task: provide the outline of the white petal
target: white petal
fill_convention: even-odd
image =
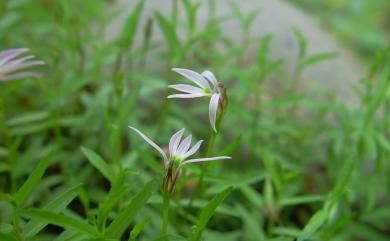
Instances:
[[[174,89],[184,92],[189,93],[201,93],[203,92],[201,88],[192,86],[191,85],[183,84],[178,84],[174,85],[170,85],[167,87]]]
[[[29,51],[29,49],[25,48],[19,48],[17,49],[13,49],[5,50],[0,52],[0,66],[12,59],[23,53],[27,51]]]
[[[194,154],[200,147],[203,141],[204,140],[201,140],[197,142],[189,151],[182,155],[182,158],[185,159]]]
[[[202,88],[206,88],[210,90],[210,86],[208,82],[203,76],[196,72],[188,69],[178,68],[173,68],[172,70],[180,74],[188,79],[192,81],[198,85]]]
[[[176,154],[176,155],[181,157],[185,152],[187,152],[190,146],[192,138],[192,135],[190,135],[184,139],[181,143],[177,149]]]
[[[162,149],[150,139],[146,136],[140,131],[137,129],[133,127],[129,126],[129,128],[130,128],[139,134],[147,143],[158,151],[162,156],[164,160],[164,161],[165,166],[168,162],[168,159],[166,155]]]
[[[12,74],[8,74],[4,76],[1,76],[0,74],[0,81],[7,81],[20,79],[27,78],[34,78],[39,77],[41,76],[37,73],[33,72],[20,72],[18,73]]]
[[[22,63],[18,63],[18,60],[14,60],[5,64],[5,65],[0,67],[2,73],[12,72],[18,70],[35,66],[44,65],[44,62],[42,61],[30,61]]]
[[[209,115],[210,123],[214,131],[217,132],[215,124],[216,120],[216,116],[218,107],[218,103],[220,95],[219,93],[215,93],[217,94],[213,94],[210,100],[209,107]]]
[[[216,87],[218,83],[214,75],[211,71],[207,70],[206,69],[203,73],[202,71],[202,74],[205,78],[209,80],[212,85],[212,86]]]
[[[183,127],[182,129],[177,132],[173,135],[172,136],[169,143],[169,149],[170,155],[173,155],[176,151],[179,144],[182,136],[185,130]]]
[[[217,157],[205,158],[193,159],[187,160],[181,163],[180,166],[184,165],[185,164],[193,163],[198,162],[204,162],[209,161],[220,160],[231,159],[231,157],[227,156],[221,156]]]
[[[194,98],[208,96],[211,94],[201,93],[195,93],[193,94],[176,94],[170,95],[166,98]]]

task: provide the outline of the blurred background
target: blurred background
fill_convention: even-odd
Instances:
[[[233,1],[211,0],[139,0],[0,0],[0,50],[27,47],[36,58],[46,62],[46,66],[37,69],[41,78],[0,82],[0,234],[12,240],[89,240],[66,226],[51,221],[29,237],[22,232],[31,220],[23,212],[31,207],[42,208],[62,191],[79,184],[77,194],[58,213],[95,226],[99,207],[108,198],[114,184],[98,171],[80,148],[84,147],[98,155],[114,169],[124,171],[122,184],[126,189],[118,205],[109,212],[108,223],[115,219],[128,199],[138,192],[146,181],[161,173],[160,157],[126,127],[131,123],[164,147],[172,133],[183,127],[198,140],[206,140],[201,152],[205,154],[211,131],[208,119],[208,101],[201,98],[183,101],[166,99],[173,91],[166,88],[170,84],[187,83],[170,69],[174,67],[187,68],[199,72],[209,68],[228,89],[229,103],[212,155],[231,155],[233,160],[207,166],[209,171],[203,181],[198,179],[204,165],[188,165],[174,196],[177,212],[169,225],[174,240],[188,240],[198,212],[210,198],[231,185],[234,189],[214,215],[204,233],[204,240],[343,240],[386,241],[390,234],[390,11],[390,0],[254,0]],[[120,240],[127,240],[132,227],[143,222],[138,240],[158,240],[161,218],[159,192],[156,192],[131,224],[130,228]],[[14,195],[41,160],[49,156],[50,165],[17,214],[6,197]],[[196,193],[202,181],[208,184],[203,194]],[[196,201],[191,207],[186,204],[192,196]],[[16,235],[18,228],[22,234]]]

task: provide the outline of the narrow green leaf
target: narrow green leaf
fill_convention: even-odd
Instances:
[[[6,202],[10,204],[13,202],[13,199],[11,195],[6,193],[0,193],[0,201],[2,201]]]
[[[223,200],[229,195],[233,188],[229,187],[222,192],[218,194],[203,208],[198,216],[194,232],[194,240],[200,240],[202,234],[204,229],[205,229],[208,222],[213,215],[216,209]]]
[[[300,233],[298,237],[297,241],[302,241],[306,240],[312,236],[324,223],[326,219],[326,212],[322,210],[320,210],[312,216],[304,228]]]
[[[176,33],[176,31],[168,20],[162,15],[158,12],[155,13],[155,14],[157,22],[161,31],[162,31],[164,37],[166,42],[174,56],[177,58],[181,55],[182,50],[181,49],[181,43]]]
[[[144,6],[144,0],[140,0],[127,19],[123,28],[122,33],[120,40],[123,46],[129,49],[131,49],[131,48],[133,44],[140,17]]]
[[[118,215],[109,226],[106,230],[105,234],[104,234],[106,238],[114,238],[119,239],[123,234],[126,229],[131,223],[136,213],[145,205],[147,201],[150,197],[155,191],[160,181],[160,178],[155,178],[149,182],[143,187],[141,191],[134,196],[130,202]]]
[[[111,189],[108,194],[105,198],[104,201],[101,202],[99,206],[99,212],[97,220],[97,225],[99,229],[99,230],[103,230],[108,215],[110,211],[115,205],[124,195],[129,189],[129,188],[123,186],[125,176],[124,172],[120,172],[116,177]]]
[[[48,211],[41,210],[39,209],[30,209],[25,211],[24,210],[23,214],[32,218],[33,218],[47,222],[51,224],[59,226],[64,228],[65,229],[71,229],[94,237],[98,237],[98,235],[95,229],[91,226],[86,223],[80,221],[71,217],[61,215]]]
[[[237,205],[237,210],[240,214],[245,226],[247,232],[246,233],[246,237],[251,239],[249,240],[266,240],[266,236],[262,228],[263,224],[261,222],[262,220],[257,217],[254,216],[252,212],[250,212],[244,208],[244,206],[240,204]]]
[[[329,53],[322,53],[310,56],[304,59],[301,63],[301,67],[304,68],[317,63],[327,60],[332,59],[337,57],[339,55],[336,53],[332,53],[333,52]]]
[[[17,239],[13,236],[9,234],[7,234],[0,232],[0,240],[3,241],[16,241],[19,239]]]
[[[112,167],[107,164],[101,157],[92,150],[84,147],[81,147],[81,150],[83,153],[87,158],[91,164],[101,172],[103,176],[107,178],[111,183],[114,181],[115,177],[115,173]]]
[[[18,207],[21,207],[31,192],[36,186],[39,182],[44,173],[48,166],[51,158],[51,154],[50,153],[43,158],[38,165],[33,171],[24,183],[15,194],[14,197],[15,202]]]
[[[65,190],[55,195],[56,196],[41,209],[44,210],[50,211],[54,213],[58,213],[65,209],[68,205],[78,194],[80,190],[80,184]],[[28,222],[24,228],[23,233],[23,235],[25,239],[29,239],[34,236],[42,230],[48,223],[48,222],[40,220],[37,220],[33,218]]]
[[[353,232],[353,236],[357,239],[353,239],[353,240],[360,239],[358,240],[375,241],[388,241],[389,237],[385,232],[381,232],[373,228],[369,225],[362,224],[360,223],[354,222],[349,225],[349,229],[354,231]]]
[[[281,199],[279,203],[281,207],[282,206],[289,206],[303,204],[305,203],[318,202],[324,201],[326,197],[323,195],[306,195],[308,196],[304,196],[290,197]]]
[[[136,239],[140,233],[143,229],[146,224],[150,222],[151,218],[152,217],[148,217],[144,219],[140,222],[136,224],[131,232],[129,237],[129,241],[136,241]]]

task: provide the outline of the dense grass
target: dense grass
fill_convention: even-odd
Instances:
[[[138,26],[138,19],[144,13],[142,0],[133,11],[120,34],[111,41],[104,41],[104,30],[113,18],[105,11],[112,3],[100,0],[30,0],[4,0],[0,9],[0,48],[27,47],[48,64],[40,70],[42,78],[0,83],[0,240],[216,240],[358,240],[377,241],[386,240],[390,234],[389,178],[390,168],[390,48],[384,49],[372,56],[368,74],[358,84],[359,103],[350,105],[326,93],[309,93],[299,90],[301,73],[320,61],[326,61],[327,55],[305,56],[306,39],[296,29],[296,36],[300,46],[295,73],[290,77],[283,69],[283,60],[270,59],[267,52],[272,36],[261,36],[238,43],[221,38],[220,20],[211,14],[206,27],[200,28],[195,22],[197,6],[189,1],[175,1],[171,17],[155,13],[145,26]],[[142,130],[161,146],[166,147],[172,133],[183,127],[197,139],[206,140],[198,156],[230,155],[233,160],[185,166],[170,203],[167,235],[162,235],[163,201],[160,186],[164,172],[159,155],[128,128],[129,124]],[[165,99],[172,92],[166,85],[185,81],[169,69],[177,66],[189,68],[199,72],[209,68],[228,88],[229,104],[218,134],[213,137],[208,118],[208,100],[202,99],[181,101]],[[241,65],[250,43],[259,45],[254,62],[248,65]],[[240,15],[237,10],[231,17],[240,22],[246,36],[253,16]],[[266,85],[272,76],[282,80],[284,88],[271,91]],[[150,35],[158,29],[163,32],[165,42],[150,42]],[[160,71],[146,63],[160,63]],[[185,18],[178,21],[178,11],[185,13]],[[180,38],[176,33],[178,29],[187,34]],[[141,46],[134,45],[136,38],[143,40]],[[203,2],[213,9],[213,1]]]

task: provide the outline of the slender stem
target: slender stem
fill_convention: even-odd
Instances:
[[[162,234],[164,237],[167,233],[168,220],[169,214],[170,199],[169,195],[165,194],[163,194],[163,215],[162,230]]]
[[[206,153],[206,157],[210,157],[212,155],[215,143],[216,133],[212,130],[211,129],[211,133],[207,149]]]

